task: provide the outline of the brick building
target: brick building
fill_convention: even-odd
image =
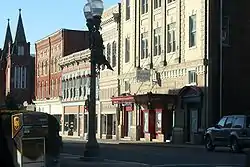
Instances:
[[[122,37],[121,44],[124,48],[121,49],[121,72],[119,79],[121,84],[120,88],[122,96],[112,98],[113,103],[117,103],[118,109],[121,111],[118,125],[119,133],[119,138],[133,140],[164,141],[172,136],[174,142],[178,143],[189,142],[195,143],[200,131],[213,124],[218,120],[220,116],[232,113],[241,113],[249,110],[249,106],[246,105],[250,95],[249,90],[250,79],[247,77],[250,70],[248,53],[249,37],[249,7],[250,0],[243,0],[239,2],[234,0],[224,0],[222,8],[217,0],[202,1],[192,0],[169,0],[157,1],[150,0],[140,1],[122,0],[122,5],[121,20],[126,20],[122,22],[121,31]],[[220,73],[222,76],[222,109],[220,112]],[[222,31],[220,28],[220,6],[222,9]],[[207,18],[209,18],[207,28],[205,25]],[[223,48],[220,50],[220,43],[221,39]],[[224,36],[220,37],[220,31]],[[208,10],[204,9],[207,5]],[[223,68],[220,70],[221,64]]]
[[[21,13],[21,8],[19,11],[19,15],[16,32],[14,42],[12,39],[12,35],[11,33],[9,21],[8,21],[6,33],[4,46],[1,51],[0,58],[0,104],[4,104],[5,98],[8,93],[13,97],[17,104],[22,105],[25,100],[30,104],[34,96],[34,58],[30,54],[30,44],[31,43],[27,42],[24,28]]]
[[[59,59],[65,56],[78,51],[86,49],[88,46],[88,32],[76,30],[60,29],[52,34],[36,42],[36,71],[36,80],[35,78],[36,86],[35,90],[36,94],[36,99],[34,102],[36,105],[36,110],[39,111],[49,113],[55,115],[60,119],[63,111],[61,100],[62,100],[62,94],[61,92],[62,88],[62,84],[61,80],[62,80],[61,68],[58,63],[59,63]]]

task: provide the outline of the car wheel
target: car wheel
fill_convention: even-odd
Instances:
[[[212,138],[209,136],[208,135],[205,139],[205,147],[207,151],[214,151],[215,147],[213,143]]]
[[[237,153],[241,152],[241,149],[238,143],[238,141],[236,137],[232,137],[231,140],[230,145],[232,152]]]

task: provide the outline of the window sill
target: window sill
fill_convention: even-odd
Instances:
[[[189,50],[192,50],[197,49],[197,45],[191,47],[189,47]]]

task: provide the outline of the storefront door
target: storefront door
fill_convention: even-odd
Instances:
[[[189,134],[190,134],[189,137],[190,139],[189,140],[192,144],[194,141],[194,136],[196,132],[197,134],[198,128],[198,109],[190,109],[190,120],[189,118],[190,122],[189,120],[190,125]]]

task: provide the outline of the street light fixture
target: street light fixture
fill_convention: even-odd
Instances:
[[[85,146],[84,156],[87,157],[98,157],[99,155],[99,145],[96,139],[96,85],[97,69],[99,70],[100,65],[106,65],[108,69],[113,70],[109,63],[106,59],[103,53],[104,48],[103,41],[102,37],[99,31],[100,29],[101,19],[104,9],[103,1],[101,0],[89,0],[87,4],[85,4],[84,9],[84,14],[87,22],[87,26],[89,31],[89,48],[91,51],[91,55],[90,60],[91,64],[90,89],[89,103],[88,108],[89,120],[88,125],[89,123],[88,130],[88,141]],[[98,64],[98,69],[97,67]]]

